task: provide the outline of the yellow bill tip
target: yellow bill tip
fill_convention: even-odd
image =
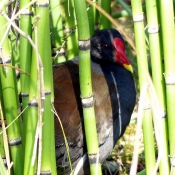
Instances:
[[[132,73],[133,73],[133,69],[131,65],[129,64],[130,65],[124,64],[123,66],[129,71]]]

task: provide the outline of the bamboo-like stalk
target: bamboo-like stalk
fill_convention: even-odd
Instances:
[[[142,85],[147,82],[147,78],[145,75],[147,74],[148,70],[147,56],[146,49],[145,37],[144,28],[142,7],[141,0],[140,1],[136,0],[131,0],[132,9],[133,15],[134,26],[135,40],[136,45],[137,61],[138,65],[139,81],[140,88],[142,88]],[[144,137],[144,146],[145,150],[146,170],[147,174],[150,174],[152,172],[156,162],[155,159],[154,140],[152,130],[153,132],[152,123],[152,118],[150,109],[150,105],[149,100],[146,100],[144,106],[144,113],[143,115],[145,119],[142,119],[147,121],[145,124],[143,121]],[[151,145],[148,139],[148,138],[152,140],[152,144]],[[147,97],[148,99],[148,94]],[[148,135],[149,132],[149,137]],[[150,158],[151,156],[151,160]]]
[[[89,5],[89,7],[87,11],[88,13],[89,23],[90,35],[91,37],[94,33],[95,28],[96,16],[97,12],[95,7]]]
[[[28,40],[21,35],[20,38],[20,68],[26,72],[28,72],[29,74],[31,67],[31,63],[32,49],[31,45]],[[32,14],[31,7],[30,7],[26,9],[20,14],[20,29],[28,35],[31,36],[32,30],[32,25],[31,16]],[[22,98],[22,109],[23,109],[28,105],[29,97],[29,84],[30,76],[22,72],[20,74],[21,96]],[[27,117],[28,109],[23,113],[23,134],[22,132],[23,138],[23,147],[25,150],[25,145],[26,141],[25,141],[27,121]],[[31,1],[29,0],[21,0],[20,3],[20,9],[21,9]]]
[[[148,24],[149,42],[151,59],[152,69],[152,75],[154,86],[156,90],[157,95],[162,108],[162,112],[166,111],[165,91],[163,72],[162,57],[160,41],[159,36],[159,26],[158,22],[157,9],[156,0],[146,0],[146,8],[147,14],[146,12]],[[163,140],[162,144],[163,148],[164,151],[161,154],[162,156],[159,168],[159,173],[163,175],[168,174],[169,174],[169,169],[168,150],[168,141],[167,135],[168,137],[167,130],[167,122],[166,118],[162,118],[163,122],[163,132],[164,134],[162,136]]]
[[[41,162],[41,155],[38,159],[37,149],[38,145],[38,139],[39,137],[39,154],[41,154],[41,142],[40,141],[41,140],[42,128],[41,124],[42,116],[41,102],[42,102],[41,96],[42,96],[41,92],[42,78],[41,80],[42,69],[43,69],[40,55],[38,51],[38,40],[37,35],[38,29],[37,31],[38,19],[40,17],[36,17],[35,20],[34,30],[33,37],[35,42],[36,43],[32,45],[35,47],[32,51],[32,55],[30,81],[29,94],[28,111],[28,115],[26,118],[27,125],[26,128],[26,142],[25,147],[24,168],[24,175],[32,175],[36,172],[37,168],[37,162],[36,164],[37,157],[39,162]],[[40,171],[40,165],[39,163],[38,171]]]
[[[34,143],[36,131],[37,124],[38,118],[38,86],[37,81],[38,83],[37,68],[37,64],[36,55],[35,51],[32,52],[31,71],[30,78],[29,95],[29,99],[28,106],[29,104],[28,111],[28,115],[26,118],[26,124],[27,122],[26,131],[26,139],[24,157],[24,171],[23,175],[33,175],[36,171],[36,156],[34,162],[33,159],[34,154],[33,153],[34,147]]]
[[[173,136],[175,132],[175,126],[174,128],[175,119],[174,115],[175,97],[175,58],[174,60],[175,51],[174,47],[175,43],[175,39],[174,22],[174,16],[173,1],[169,0],[162,0],[158,3],[160,3],[160,14],[162,35],[163,49],[164,56],[165,70],[164,77],[165,75],[166,89],[167,105],[167,109],[169,136],[169,138],[170,156],[174,157],[175,137]],[[175,173],[175,168],[173,165],[171,168],[171,174],[174,175]]]
[[[38,21],[38,28],[37,26],[38,33],[37,38],[38,36],[38,50],[43,64],[44,70],[44,91],[45,95],[44,106],[43,118],[42,123],[43,121],[42,136],[42,156],[41,173],[51,172],[52,174],[56,174],[56,168],[55,149],[52,149],[53,153],[55,154],[51,154],[51,149],[51,148],[55,148],[55,143],[53,142],[54,138],[54,115],[51,111],[52,107],[51,104],[53,99],[51,99],[51,93],[53,93],[53,76],[52,67],[51,50],[50,35],[49,6],[48,1],[42,0],[44,1],[37,1],[36,10],[36,15],[40,17]],[[52,155],[53,157],[50,156]]]
[[[37,82],[38,78],[37,77],[37,66],[36,55],[34,51],[32,55],[32,49],[31,45],[28,40],[22,36],[20,36],[20,67],[25,71],[30,73],[31,71],[31,75],[29,76],[25,74],[21,74],[20,78],[21,82],[21,88],[22,104],[22,108],[25,108],[28,104],[29,106],[27,110],[23,115],[23,125],[24,130],[23,134],[24,140],[24,170],[23,174],[25,175],[34,174],[36,170],[36,161],[37,160],[33,161],[35,155],[33,155],[34,143],[38,118],[38,103],[37,99],[38,95]],[[21,30],[25,32],[28,36],[32,36],[32,22],[31,15],[33,14],[29,5],[28,8],[24,9],[22,8],[27,5],[30,1],[26,0],[24,1],[22,0],[20,3],[20,9],[22,9],[20,26]]]
[[[94,7],[95,10],[96,8],[95,22],[95,30],[98,29],[99,29],[100,17],[100,13],[98,9],[92,4],[91,4],[87,1],[86,1],[88,4]],[[98,0],[94,1],[96,0],[92,1],[95,3],[93,4],[100,4],[100,0]]]
[[[18,106],[19,112],[21,109],[21,107],[19,97],[21,90],[19,76],[20,76],[20,72],[17,68],[19,67],[19,44],[16,43],[18,43],[19,35],[20,34],[15,34],[14,36],[14,32],[10,32],[9,36],[11,43],[10,41],[12,51],[11,53],[12,61],[12,65],[16,67],[15,68],[13,72],[15,73],[14,76],[14,83],[16,86],[16,96],[15,100],[18,102],[16,102]],[[19,117],[19,124],[22,141],[22,145],[24,141],[23,134],[23,122],[21,117]],[[14,41],[16,42],[13,42]]]
[[[90,64],[90,36],[88,18],[86,10],[86,5],[85,0],[74,0],[74,3],[76,15],[78,29],[79,49],[79,67],[80,89],[82,102],[84,119],[85,131],[85,132],[88,154],[90,165],[90,169],[91,175],[99,174],[100,175],[102,173],[100,164],[97,159],[99,151],[98,148],[98,140],[97,135],[96,124],[94,108],[93,100],[92,87],[91,77]],[[87,98],[88,100],[88,105],[87,102]]]
[[[53,58],[55,63],[60,63],[66,61],[65,52],[65,41],[63,40],[64,36],[63,31],[62,17],[61,15],[60,0],[50,0],[50,7],[51,13],[50,11],[51,17],[51,25],[52,23],[51,29],[52,49],[53,47],[54,58]]]
[[[78,50],[77,33],[75,19],[75,14],[74,9],[73,0],[68,0],[70,1],[65,1],[64,4],[65,20],[65,25],[66,37],[67,43],[66,41],[67,47],[67,57],[69,61],[71,59],[78,55]]]
[[[143,126],[144,145],[144,150],[146,166],[146,170],[147,174],[151,174],[153,170],[155,167],[155,145],[153,129],[152,121],[152,117],[150,107],[148,110],[144,109]]]
[[[16,100],[17,94],[17,86],[15,83],[15,76],[14,69],[7,67],[3,66],[5,67],[1,67],[0,70],[1,81],[2,91],[3,109],[4,115],[6,119],[8,126],[18,115],[18,110],[19,104],[17,104],[17,98]],[[15,174],[23,175],[23,155],[20,128],[19,120],[16,120],[7,130],[10,148],[11,157],[13,162],[14,162],[13,169]],[[5,26],[8,24],[6,19],[1,15],[0,16],[0,27],[1,25],[0,32],[0,45],[1,51],[0,56],[3,63],[8,65],[12,65],[12,61],[10,51],[10,46],[9,42],[8,37],[9,36],[5,35],[7,27]],[[6,4],[1,4],[3,13],[6,13]]]
[[[102,14],[100,14],[100,29],[111,28],[111,22]],[[105,1],[101,0],[101,7],[109,14],[111,14],[111,0],[107,0]]]

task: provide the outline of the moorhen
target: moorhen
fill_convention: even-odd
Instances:
[[[124,42],[120,33],[114,29],[105,29],[97,31],[91,39],[91,54],[92,82],[94,101],[94,105],[96,117],[97,128],[99,144],[100,162],[103,162],[111,152],[116,142],[123,134],[129,122],[135,105],[136,97],[136,93],[134,81],[132,75],[132,68],[125,54]],[[82,107],[80,97],[79,81],[78,58],[74,58],[74,59],[65,63],[58,65],[58,67],[54,69],[54,84],[55,100],[54,102],[55,108],[62,123],[69,146],[72,165],[74,169],[81,158],[83,158],[84,162],[78,174],[89,174],[88,168],[88,160],[86,154],[87,151],[85,141],[85,137],[83,123]],[[62,132],[58,119],[55,116],[55,129],[56,153],[57,167],[63,169],[63,174],[70,174],[70,171],[68,159]]]

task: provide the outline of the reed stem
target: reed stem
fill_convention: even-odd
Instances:
[[[92,91],[91,70],[90,69],[90,38],[89,23],[87,14],[86,9],[86,5],[85,0],[74,0],[75,11],[76,15],[78,31],[79,49],[79,71],[81,99],[82,99],[83,113],[84,119],[85,133],[87,146],[88,154],[90,165],[90,169],[91,175],[100,174],[98,175],[102,174],[101,170],[101,166],[100,163],[97,158],[99,153],[98,142],[96,124],[94,108],[93,96]],[[83,101],[88,101],[85,99],[89,99],[88,104]],[[95,155],[95,159],[98,161],[94,161],[94,157]]]

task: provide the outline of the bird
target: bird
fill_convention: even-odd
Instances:
[[[115,29],[105,29],[96,31],[90,40],[91,69],[92,83],[92,87],[94,102],[94,107],[95,113],[99,147],[99,162],[102,163],[109,155],[113,149],[117,141],[123,134],[130,121],[131,117],[136,101],[136,90],[134,80],[132,74],[132,67],[125,53],[125,46],[123,36]],[[53,73],[54,81],[54,106],[63,127],[69,147],[69,151],[72,164],[75,171],[79,161],[83,159],[83,165],[77,173],[79,175],[85,175],[89,174],[89,167],[83,121],[82,105],[80,96],[79,75],[78,57],[71,60],[58,65],[54,69]],[[63,174],[71,174],[66,146],[60,123],[57,117],[55,117],[55,138],[56,160],[57,168],[61,170]]]

